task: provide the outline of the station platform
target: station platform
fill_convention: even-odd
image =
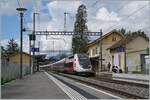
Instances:
[[[149,84],[149,75],[139,74],[133,74],[119,73],[113,73],[112,75],[112,79],[115,80],[119,80],[132,82],[137,83],[145,84]]]
[[[95,75],[98,76],[96,77],[109,79],[118,80],[125,81],[137,83],[144,84],[149,84],[149,75],[139,74],[133,74],[119,73],[104,72],[102,72]]]
[[[69,99],[69,97],[56,85],[53,81],[48,78],[46,74],[43,73],[45,72],[37,72],[31,75],[24,76],[23,79],[17,79],[8,83],[5,83],[7,84],[1,86],[1,98],[4,99]]]

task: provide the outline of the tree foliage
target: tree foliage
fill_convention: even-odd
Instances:
[[[1,46],[1,55],[2,57],[6,56],[7,53],[5,48],[3,47],[5,46]]]
[[[16,41],[12,38],[12,40],[11,38],[8,42],[7,49],[8,54],[11,54],[15,52],[19,52],[19,47]]]
[[[76,53],[86,53],[88,49],[87,48],[87,44],[88,40],[87,33],[86,33],[88,30],[88,28],[86,24],[87,22],[87,15],[86,6],[82,4],[82,5],[79,6],[77,12],[76,16],[76,20],[74,24],[74,32],[75,34],[73,35],[72,44],[73,53],[75,54]]]
[[[122,33],[124,36],[126,32],[127,31],[123,28],[122,28],[117,31],[121,33]]]
[[[145,40],[149,41],[149,37],[145,34],[145,32],[140,30],[132,32],[133,31],[126,31],[126,29],[122,28],[116,31],[123,33],[122,34],[127,38],[131,37],[129,38],[133,37],[132,38],[139,36],[143,37],[144,39],[145,37]]]
[[[10,39],[8,42],[8,46],[7,44],[6,48],[3,46],[1,46],[1,51],[2,57],[7,57],[7,56],[16,52],[19,52],[19,47],[17,43],[16,43],[14,39]]]

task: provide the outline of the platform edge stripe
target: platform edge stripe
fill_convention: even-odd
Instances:
[[[67,86],[67,92],[68,90],[70,94],[73,94],[71,95],[77,99],[81,99],[85,100],[86,98],[71,88]],[[66,87],[66,85],[64,83],[65,86],[63,87]]]
[[[86,99],[87,100],[84,96],[80,94],[76,91],[71,88],[64,84],[66,86],[67,86],[68,90],[69,90],[70,94],[73,94],[73,97],[74,95],[77,100],[78,98],[81,99],[85,100]],[[52,73],[50,73],[56,76],[59,76],[57,75],[56,75]],[[72,92],[70,92],[70,91],[71,91]]]
[[[85,100],[85,97],[80,94],[71,88],[69,86],[69,91],[72,95],[73,93],[73,97],[74,95],[76,99],[80,99],[81,100],[81,99]],[[55,76],[57,76],[56,74]],[[51,74],[52,74],[52,73],[51,72]],[[53,75],[54,75],[54,74],[53,73]],[[73,91],[72,92],[72,90],[73,90]],[[79,97],[79,95],[80,95],[80,96]]]
[[[101,90],[95,88],[90,86],[88,86],[84,84],[76,82],[76,83],[81,85],[92,89],[105,94],[116,98],[119,99],[123,99],[121,97],[117,96],[114,95]]]
[[[74,93],[74,90],[72,91],[72,89],[68,88],[69,87],[59,81],[60,81],[54,78],[53,76],[51,76],[55,80],[56,83],[60,83],[58,85],[60,85],[62,89],[64,90],[65,93],[65,91],[68,92],[66,94],[70,95],[70,98],[75,99],[77,100],[78,99],[78,97],[82,97],[82,96],[80,96],[80,94],[77,95],[77,92]],[[76,94],[77,96],[75,96]],[[50,76],[50,75],[48,74]],[[62,85],[62,86],[61,85]]]
[[[76,91],[66,85],[52,76],[46,72],[44,72],[48,77],[49,78],[57,85],[69,96],[72,100],[76,100],[81,99],[79,100],[83,99],[81,100],[87,100],[87,99]]]
[[[73,100],[75,99],[74,96],[73,96],[68,92],[69,91],[64,88],[59,84],[58,85],[59,82],[55,80],[55,78],[50,75],[49,74],[45,72],[45,73],[48,77],[48,78],[52,79],[52,80],[55,84],[59,86],[59,88],[60,88]]]

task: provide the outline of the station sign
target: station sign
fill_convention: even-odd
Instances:
[[[124,52],[125,50],[126,49],[122,47],[118,47],[116,50],[118,51],[116,52]]]
[[[39,52],[39,48],[31,48],[31,51],[34,52]]]

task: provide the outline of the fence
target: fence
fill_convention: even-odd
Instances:
[[[3,84],[12,80],[19,78],[20,74],[20,65],[18,64],[10,63],[6,61],[2,60],[1,63],[1,83]],[[29,74],[30,74],[30,67],[26,65],[23,65],[22,71],[23,75],[23,76]]]

